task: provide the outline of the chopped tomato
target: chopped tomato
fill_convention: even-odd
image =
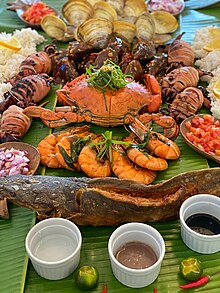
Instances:
[[[45,3],[41,2],[37,2],[32,5],[26,10],[24,12],[22,15],[23,18],[27,21],[34,24],[40,24],[42,19],[45,15],[51,14],[55,14],[55,12],[52,8],[48,7]]]
[[[214,117],[208,114],[204,114],[203,117],[195,116],[191,121],[187,122],[186,128],[190,130],[186,134],[186,135],[190,142],[194,144],[208,153],[219,153],[220,155],[220,124],[219,120],[216,120],[216,122]]]

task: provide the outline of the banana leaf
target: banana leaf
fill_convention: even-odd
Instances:
[[[0,292],[9,293],[42,293],[46,292],[63,293],[82,292],[76,285],[74,279],[74,273],[64,280],[54,281],[45,280],[37,275],[27,257],[24,246],[25,237],[28,231],[34,224],[36,219],[35,214],[29,210],[9,204],[10,216],[10,220],[0,220]],[[179,220],[151,224],[161,233],[164,238],[166,246],[166,252],[159,277],[152,285],[142,289],[135,289],[135,292],[152,292],[155,287],[159,293],[175,292],[182,292],[178,287],[185,282],[178,273],[180,260],[188,256],[194,256],[199,258],[204,264],[204,274],[212,274],[220,269],[220,253],[209,255],[204,255],[196,253],[187,248],[181,239],[180,233]],[[96,266],[100,273],[98,287],[91,292],[101,292],[105,283],[107,284],[108,292],[115,292],[119,293],[134,292],[134,289],[128,288],[119,283],[114,277],[112,273],[108,256],[107,249],[108,238],[116,227],[80,227],[83,238],[82,252],[79,266],[87,264]],[[178,18],[180,25],[178,31],[172,36],[174,37],[180,33],[185,32],[183,39],[188,42],[192,42],[195,31],[199,28],[212,25],[219,26],[220,22],[219,16],[220,12],[220,7],[192,10],[192,8],[202,8],[202,2],[206,4],[214,4],[218,1],[186,1],[186,2],[186,8]],[[186,171],[206,168],[210,165],[206,159],[187,146],[180,135],[177,139],[177,143],[181,150],[181,157],[176,161],[170,162],[168,170],[158,173],[155,183],[168,179],[178,174]],[[6,0],[1,0],[0,15],[0,31],[11,32],[17,29],[22,29],[24,25],[14,12],[6,10]],[[38,120],[34,120],[33,124],[23,140],[36,146],[40,140],[52,132]],[[218,293],[220,286],[220,278],[216,275],[209,283],[199,289],[189,290],[187,292],[205,292]],[[47,169],[41,166],[36,173],[40,174],[66,176],[83,176],[83,174],[64,170]],[[56,104],[55,87],[45,99],[49,101],[46,107],[53,109]],[[46,3],[60,11],[64,0],[47,0]],[[120,137],[126,133],[125,128],[120,127],[112,129],[114,135]],[[92,126],[91,130],[99,133],[103,132],[103,127]],[[216,164],[211,163],[212,167]]]

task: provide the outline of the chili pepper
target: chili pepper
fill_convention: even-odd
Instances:
[[[198,287],[209,282],[210,278],[208,275],[206,276],[204,276],[197,280],[198,281],[191,282],[187,284],[180,286],[179,287],[179,288],[186,289]]]
[[[107,285],[104,285],[104,287],[102,291],[102,293],[107,293]]]
[[[197,281],[191,282],[181,286],[179,286],[179,288],[186,289],[192,288],[199,287],[209,282],[211,277],[215,275],[216,274],[220,273],[220,271],[217,271],[217,272],[211,275],[211,276],[209,275],[203,276],[199,279]]]
[[[154,289],[154,293],[157,293],[157,289],[155,287]]]

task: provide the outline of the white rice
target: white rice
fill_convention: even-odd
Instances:
[[[199,67],[202,70],[212,73],[213,77],[205,79],[207,80],[208,84],[207,88],[209,96],[211,100],[211,107],[210,109],[214,117],[220,119],[220,98],[216,97],[213,91],[213,87],[215,83],[219,78],[220,80],[220,51],[216,50],[209,52],[203,50],[203,47],[209,43],[213,38],[213,37],[210,33],[210,27],[205,27],[207,28],[202,28],[196,31],[194,39],[192,45],[193,51],[194,49],[195,56],[197,59],[195,63],[195,65]]]
[[[0,47],[0,102],[3,98],[3,94],[11,87],[2,83],[6,81],[11,78],[19,72],[19,67],[22,61],[29,55],[36,52],[36,46],[45,41],[44,37],[40,35],[37,31],[30,28],[25,28],[20,30],[15,30],[13,34],[7,33],[4,32],[0,33],[0,40],[5,41],[9,41],[13,36],[17,38],[20,43],[22,47],[18,52],[14,52],[13,50],[9,50],[2,47]]]
[[[201,58],[205,57],[208,53],[207,51],[202,48],[209,43],[213,39],[213,35],[210,33],[210,29],[214,27],[205,27],[196,31],[195,34],[192,44],[192,48],[194,51],[196,59],[197,58]]]

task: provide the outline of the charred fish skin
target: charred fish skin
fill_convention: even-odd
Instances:
[[[49,217],[63,217],[71,220],[78,225],[111,226],[133,221],[144,222],[149,222],[164,221],[177,218],[180,207],[183,201],[189,197],[199,193],[210,194],[220,196],[220,167],[200,170],[183,173],[160,183],[153,185],[147,185],[141,184],[128,180],[122,180],[115,178],[100,178],[96,179],[67,177],[41,176],[37,175],[30,176],[18,175],[7,177],[0,177],[0,199],[6,198],[18,205],[35,210],[38,214],[39,219],[43,219]]]
[[[0,199],[3,199],[5,197],[10,201],[20,206],[32,209],[39,214],[39,218],[55,217],[67,217],[73,213],[78,212],[78,208],[77,191],[86,187],[87,178],[78,178],[45,176],[35,175],[37,176],[14,175],[15,176],[0,177]]]

